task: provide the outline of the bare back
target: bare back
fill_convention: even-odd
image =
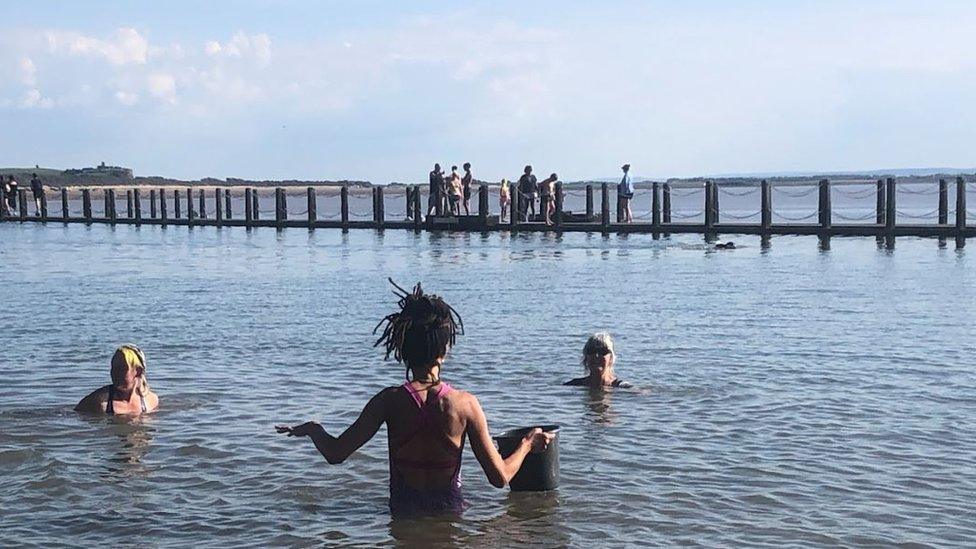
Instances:
[[[388,391],[386,406],[386,421],[388,428],[388,442],[391,464],[411,487],[440,489],[450,486],[456,475],[467,427],[470,395],[464,391],[454,390],[443,391],[447,384],[439,384],[431,387],[415,382],[409,384],[409,388],[402,386]]]

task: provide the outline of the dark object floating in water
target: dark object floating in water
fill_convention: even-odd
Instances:
[[[532,427],[510,430],[492,438],[497,442],[500,454],[505,458],[512,454],[527,433],[532,429],[539,427],[544,431],[554,433],[554,437],[546,450],[539,453],[531,453],[527,456],[518,472],[511,480],[509,484],[512,491],[549,491],[557,488],[559,484],[559,452],[558,448],[559,434],[559,425],[540,425]]]
[[[731,241],[724,243],[718,243],[715,245],[715,249],[719,249],[723,250],[734,249],[736,248],[735,243]]]

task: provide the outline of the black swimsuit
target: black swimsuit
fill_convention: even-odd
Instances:
[[[108,391],[108,398],[105,412],[110,415],[114,415],[113,402],[114,390],[114,386],[110,384]],[[141,393],[140,397],[142,413],[147,413],[148,411],[146,403],[145,398]]]

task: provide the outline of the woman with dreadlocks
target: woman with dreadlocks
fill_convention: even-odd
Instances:
[[[390,466],[390,510],[396,515],[437,512],[461,512],[464,506],[459,477],[462,451],[466,438],[470,439],[472,449],[491,485],[503,488],[517,472],[528,453],[545,450],[554,436],[536,428],[526,435],[516,451],[503,459],[492,443],[485,415],[476,397],[470,393],[453,388],[440,378],[448,351],[455,343],[457,334],[463,333],[463,322],[454,309],[438,296],[424,293],[419,282],[410,293],[394,284],[399,292],[399,310],[385,317],[373,331],[384,328],[375,346],[383,345],[388,358],[391,354],[399,362],[405,364],[407,381],[401,385],[381,390],[368,402],[357,420],[337,438],[329,434],[315,421],[293,427],[275,426],[278,432],[290,436],[309,437],[329,464],[338,464],[373,437],[383,423],[387,425]]]

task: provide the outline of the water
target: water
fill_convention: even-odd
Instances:
[[[742,249],[712,252],[693,236],[652,241],[650,235],[432,234],[242,229],[81,226],[0,223],[0,276],[3,280],[0,361],[0,546],[139,544],[153,546],[217,545],[372,546],[380,545],[593,547],[633,545],[777,546],[894,545],[973,546],[976,540],[972,495],[976,489],[976,382],[972,317],[976,273],[969,252],[938,247],[935,240],[898,239],[895,251],[877,250],[874,239],[834,239],[831,251],[819,251],[815,238],[780,237],[764,250],[757,239],[734,237]],[[334,434],[348,425],[374,391],[403,380],[402,368],[382,361],[370,330],[394,304],[386,276],[407,285],[419,280],[459,309],[467,330],[446,364],[445,378],[479,396],[493,431],[537,423],[561,423],[562,487],[552,494],[515,494],[491,488],[468,450],[462,476],[471,508],[462,518],[392,521],[386,509],[388,465],[384,430],[342,466],[328,466],[309,443],[275,435],[272,425],[318,419]],[[162,411],[140,420],[78,417],[70,409],[84,394],[108,381],[108,362],[115,345],[135,341],[149,356],[148,378],[161,397]],[[580,372],[578,352],[588,331],[612,330],[619,350],[618,373],[640,389],[602,394],[559,385]]]

